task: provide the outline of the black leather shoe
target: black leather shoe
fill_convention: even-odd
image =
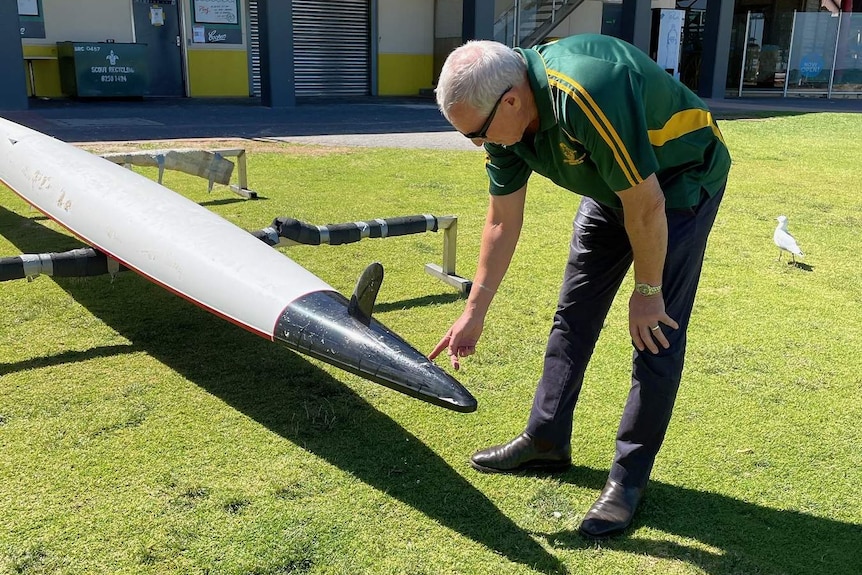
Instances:
[[[571,456],[569,444],[562,448],[553,448],[546,450],[539,450],[534,439],[526,432],[506,444],[492,447],[476,452],[471,458],[471,466],[479,471],[490,473],[516,473],[527,470],[551,472],[566,471],[571,465]]]
[[[579,532],[583,535],[590,538],[607,538],[623,532],[631,523],[635,512],[640,502],[643,492],[643,488],[625,487],[619,483],[609,479],[606,484],[600,496],[585,516],[579,528]]]

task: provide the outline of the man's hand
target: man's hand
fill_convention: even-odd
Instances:
[[[636,348],[642,352],[646,349],[655,354],[659,352],[656,342],[666,349],[670,348],[670,344],[663,332],[662,324],[676,330],[680,327],[676,321],[666,314],[664,301],[662,295],[644,296],[637,292],[633,292],[629,304],[629,326],[630,334]]]
[[[483,321],[476,318],[466,310],[447,332],[434,349],[428,356],[429,360],[433,360],[446,348],[452,366],[456,371],[460,369],[460,358],[475,354],[477,344],[483,330]]]
[[[617,193],[623,205],[625,228],[632,247],[635,281],[655,286],[661,285],[667,249],[668,234],[664,195],[655,174],[651,174],[639,184]],[[662,330],[666,329],[662,324],[678,330],[678,323],[666,314],[664,301],[662,293],[645,296],[635,290],[630,298],[629,307],[629,331],[635,347],[642,352],[646,349],[655,354],[659,352],[657,343],[666,349],[671,345]]]
[[[460,357],[466,357],[475,353],[477,343],[483,331],[485,316],[496,292],[507,270],[518,241],[523,220],[526,190],[526,185],[511,194],[500,196],[490,196],[488,210],[482,236],[477,269],[464,311],[429,355],[429,360],[433,360],[446,348],[453,369],[460,370]]]

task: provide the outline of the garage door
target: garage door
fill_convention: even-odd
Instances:
[[[370,91],[370,17],[368,0],[342,0],[338,2],[307,0],[293,0],[294,50],[296,96],[339,96],[368,95]]]

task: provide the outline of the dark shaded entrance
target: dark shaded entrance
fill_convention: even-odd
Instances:
[[[150,80],[149,88],[146,93],[153,96],[185,96],[183,73],[182,40],[180,28],[179,0],[133,0],[133,18],[136,43],[147,44],[147,57]]]

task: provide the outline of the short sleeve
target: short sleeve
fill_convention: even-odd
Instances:
[[[498,196],[507,195],[520,189],[527,183],[532,171],[525,161],[515,153],[502,146],[491,144],[485,144],[486,158],[486,168],[489,178],[489,194]]]

